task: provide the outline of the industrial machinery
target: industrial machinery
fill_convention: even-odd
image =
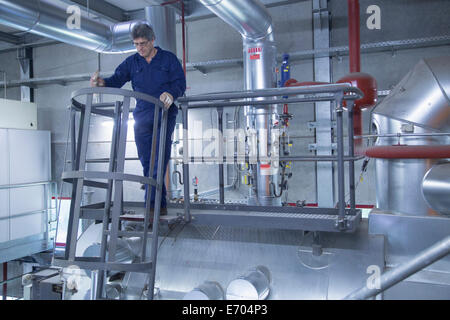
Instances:
[[[198,0],[207,8],[239,32],[243,42],[244,87],[242,91],[218,92],[186,96],[178,99],[182,123],[177,124],[168,171],[169,214],[161,218],[157,207],[152,215],[144,202],[129,201],[124,197],[123,180],[155,186],[160,197],[163,178],[160,170],[156,180],[125,172],[125,161],[137,161],[125,156],[127,124],[131,98],[145,99],[162,107],[155,98],[125,90],[106,88],[82,89],[73,93],[71,103],[73,110],[82,114],[77,137],[74,113],[71,119],[71,171],[63,173],[62,179],[73,186],[66,247],[55,249],[53,268],[24,278],[29,298],[84,299],[164,300],[177,299],[229,300],[244,299],[450,299],[450,186],[450,99],[450,57],[422,59],[378,105],[376,79],[360,72],[358,63],[349,74],[335,83],[321,82],[299,83],[284,74],[277,89],[277,51],[271,17],[259,0]],[[292,154],[288,128],[295,120],[288,111],[303,107],[307,102],[330,106],[326,123],[329,145],[326,154],[304,155]],[[325,164],[332,168],[332,179],[320,183],[332,186],[331,205],[308,206],[300,199],[293,205],[282,200],[281,194],[288,189],[288,178],[296,173],[290,165],[306,162]],[[190,110],[217,110],[218,140],[214,154],[192,155],[190,136]],[[377,204],[365,218],[356,204],[355,162],[366,158],[375,158]],[[109,158],[88,158],[89,123],[91,114],[115,119]],[[78,40],[77,45],[100,51],[124,51],[128,49],[121,27],[129,27],[133,22],[116,25],[111,34],[100,24],[87,20],[87,32],[100,33],[93,44]],[[217,167],[218,199],[204,199],[198,190],[202,181],[191,165],[200,163],[214,163]],[[246,195],[239,201],[227,198],[224,167],[228,165],[245,178]],[[233,143],[224,148],[224,113],[230,109],[238,113],[243,108],[244,122],[234,121],[235,132]],[[83,187],[103,189],[99,194],[105,201],[86,204],[81,201]],[[371,134],[364,136],[361,127],[361,109],[372,106]],[[122,96],[117,102],[97,103],[92,100],[92,94]],[[59,34],[56,27],[49,36],[62,41],[77,39],[73,33]],[[107,167],[105,172],[86,170],[88,163],[104,163]],[[78,233],[79,219],[92,222],[87,229]],[[288,70],[288,56],[284,56],[283,69]],[[29,8],[31,4],[18,0],[19,5]],[[87,95],[85,104],[75,98]],[[366,149],[363,141],[375,141]],[[351,32],[358,33],[354,19]]]
[[[376,297],[386,299],[449,299],[448,253],[450,249],[448,209],[448,167],[445,161],[448,157],[448,133],[441,131],[422,132],[417,130],[406,133],[400,129],[418,128],[418,121],[404,123],[388,132],[377,126],[377,132],[364,138],[376,138],[376,148],[388,139],[402,139],[401,147],[416,135],[422,146],[429,139],[434,139],[441,150],[432,156],[444,158],[440,161],[431,163],[418,159],[430,165],[421,172],[420,178],[411,181],[407,187],[415,187],[418,191],[412,200],[402,202],[421,201],[427,208],[421,215],[406,208],[383,207],[382,196],[377,196],[378,203],[366,219],[361,219],[361,212],[350,201],[350,208],[346,208],[345,194],[349,188],[345,186],[343,164],[363,158],[344,153],[343,136],[343,101],[349,104],[362,97],[362,92],[348,84],[327,84],[193,96],[180,99],[183,118],[183,128],[188,129],[188,110],[198,108],[223,108],[256,104],[301,103],[316,99],[332,101],[337,118],[338,152],[334,157],[281,155],[277,158],[262,158],[267,161],[335,161],[338,169],[338,191],[340,198],[336,208],[320,208],[247,205],[227,202],[222,199],[213,204],[194,201],[190,190],[189,165],[191,161],[188,144],[189,131],[185,130],[179,140],[182,150],[183,202],[173,201],[169,211],[169,220],[161,220],[160,241],[153,294],[153,299],[352,299]],[[106,274],[102,299],[144,299],[150,296],[144,275],[130,270],[121,272],[110,270]],[[142,256],[142,237],[128,236],[124,232],[117,245],[116,257],[122,262],[131,264],[139,262]],[[98,273],[83,271],[72,286],[77,288],[76,295],[67,291],[66,299],[83,299],[94,297],[92,293],[98,280]],[[91,256],[100,252],[101,224],[94,224],[83,233],[79,240],[80,255]],[[399,93],[408,92],[404,79],[373,112],[374,124],[385,113],[389,104],[399,98]],[[90,217],[103,210],[97,204],[82,208],[84,218]],[[450,58],[425,60],[438,65],[440,70],[444,69]],[[251,161],[250,154],[236,155],[230,161]],[[217,161],[221,155],[225,164],[227,155],[218,153],[218,157],[203,157],[202,162]],[[376,149],[368,148],[365,156],[381,157]],[[352,122],[348,122],[350,140],[347,147],[353,146]],[[129,232],[141,230],[136,224],[124,228]],[[124,211],[129,211],[135,204],[124,202]],[[72,271],[64,268],[62,277],[68,278]],[[448,100],[441,100],[443,110],[449,107]],[[402,187],[397,187],[395,196],[402,197]],[[379,180],[377,190],[386,185],[383,180]],[[389,161],[412,161],[399,159],[381,159]],[[396,111],[404,105],[396,101]],[[409,103],[402,110],[415,107]],[[388,171],[394,175],[397,167]],[[384,191],[391,199],[394,194]],[[422,235],[420,239],[415,236],[419,231]],[[432,209],[434,216],[426,215]],[[180,161],[179,152],[174,158]],[[449,122],[439,117],[441,123]],[[423,60],[417,67],[424,66]]]

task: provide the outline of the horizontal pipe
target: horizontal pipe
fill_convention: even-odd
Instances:
[[[369,148],[364,151],[365,156],[372,158],[393,159],[441,159],[450,158],[450,145],[441,145],[437,146],[431,145],[406,145],[395,145],[391,146],[377,146]]]
[[[378,288],[372,288],[370,289],[366,286],[353,292],[343,299],[349,300],[366,299],[374,296],[398,283],[449,254],[450,252],[450,236],[447,237],[421,252],[412,259],[389,271],[383,274],[379,280],[379,284]]]
[[[388,137],[416,137],[414,136],[420,137],[425,136],[423,137],[442,136],[450,136],[450,133],[446,132],[448,133],[404,133],[384,134],[375,134],[363,135],[355,136],[355,138],[369,138]]]

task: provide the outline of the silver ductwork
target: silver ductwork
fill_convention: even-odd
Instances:
[[[80,20],[79,29],[70,27],[67,22],[71,15],[61,8],[41,0],[16,0],[12,1],[0,0],[0,24],[20,30],[59,41],[90,50],[105,53],[123,53],[135,50],[130,34],[131,30],[136,23],[145,23],[145,21],[132,21],[119,23],[112,25],[107,25],[86,17],[80,16]]]
[[[154,6],[149,6],[145,8],[145,18],[152,27],[155,33],[155,46],[158,46],[175,54],[176,54],[176,22],[175,9],[167,6],[156,5]]]
[[[257,0],[242,1],[238,0],[200,0],[201,3],[241,34],[243,39],[244,82],[245,90],[256,90],[276,87],[276,48],[273,33],[272,18],[262,3]],[[273,147],[271,139],[274,122],[277,112],[277,105],[247,108],[243,109],[246,117],[247,130],[256,130],[259,142],[257,147],[259,157],[267,156],[278,157],[272,153]],[[251,166],[253,176],[255,192],[250,195],[249,203],[260,205],[281,205],[281,199],[274,196],[270,185],[278,186],[278,171],[271,166],[269,170],[267,168],[261,169],[260,164]]]
[[[421,60],[400,82],[392,91],[374,110],[372,116],[373,129],[379,134],[406,134],[423,133],[430,134],[450,131],[450,57],[441,57]],[[426,173],[440,160],[437,159],[376,159],[376,195],[378,208],[396,213],[419,216],[439,214],[434,210],[435,206],[426,202],[422,192],[422,182]],[[416,146],[429,145],[450,145],[450,136],[440,136],[415,136],[379,137],[376,143],[377,146],[404,145]]]

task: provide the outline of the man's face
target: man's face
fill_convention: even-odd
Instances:
[[[138,53],[143,57],[145,58],[149,57],[153,49],[154,41],[155,40],[151,41],[145,38],[137,38],[133,40],[133,42],[136,48]]]

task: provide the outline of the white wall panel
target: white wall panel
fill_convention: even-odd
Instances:
[[[8,185],[9,183],[9,161],[8,140],[8,130],[6,129],[0,129],[0,186],[3,185]]]
[[[0,242],[8,241],[10,237],[9,232],[9,218],[8,220],[9,214],[9,190],[5,189],[6,190],[0,190]]]
[[[46,131],[16,130],[9,130],[10,164],[10,184],[18,184],[38,182],[47,181],[51,180],[50,156],[50,132]]]
[[[10,222],[11,226],[11,240],[20,238],[44,232],[46,212],[40,212],[29,215],[28,213],[45,209],[45,186],[33,186],[31,187],[27,187],[10,189],[10,214],[11,218]]]

